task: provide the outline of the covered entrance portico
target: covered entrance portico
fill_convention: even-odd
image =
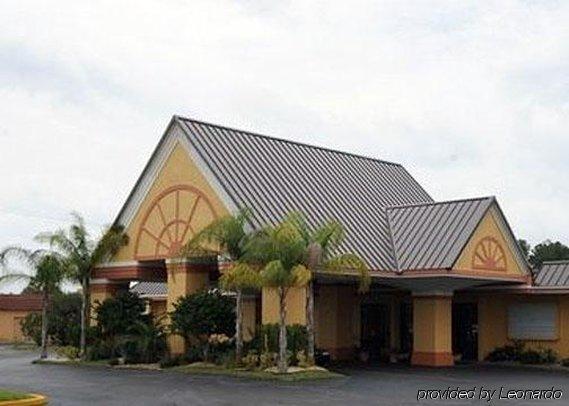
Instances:
[[[519,277],[458,275],[449,273],[445,274],[374,275],[370,292],[363,295],[358,294],[356,280],[348,276],[320,276],[316,285],[316,336],[318,348],[327,349],[337,360],[355,356],[366,362],[408,361],[413,365],[441,367],[454,365],[455,361],[475,361],[479,360],[478,345],[478,297],[475,288],[480,286],[513,285],[522,283]],[[331,303],[332,291],[336,292],[334,303]],[[326,292],[326,301],[322,297],[322,292]]]

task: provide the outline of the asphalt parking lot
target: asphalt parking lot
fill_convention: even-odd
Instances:
[[[38,354],[2,346],[0,350],[0,388],[42,393],[49,396],[51,405],[125,405],[129,404],[152,405],[385,405],[432,405],[439,404],[452,405],[493,404],[530,405],[569,405],[569,373],[548,371],[480,366],[456,367],[451,369],[435,370],[404,367],[383,367],[341,370],[347,377],[328,381],[293,383],[279,383],[213,376],[196,376],[164,371],[143,371],[119,370],[100,367],[49,365],[34,365],[30,363]],[[501,387],[503,396],[512,390],[543,390],[553,388],[562,392],[562,398],[555,400],[540,400],[498,399]],[[418,393],[430,397],[440,396],[446,389],[472,390],[473,398],[460,400],[417,400]],[[481,394],[486,394],[481,389],[495,390],[493,401],[480,399]],[[514,392],[518,397],[522,392]]]

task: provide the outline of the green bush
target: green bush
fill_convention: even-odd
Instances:
[[[181,365],[182,363],[182,358],[179,356],[174,356],[166,355],[160,360],[159,365],[160,363],[160,368],[169,368]]]
[[[259,327],[254,338],[247,345],[247,349],[253,349],[258,353],[278,353],[279,324],[266,324]],[[290,358],[291,365],[295,365],[298,363],[297,354],[301,351],[305,351],[307,346],[307,340],[308,340],[306,328],[307,327],[297,324],[287,326],[287,351],[291,353]]]
[[[260,358],[256,350],[252,349],[247,354],[247,355],[242,358],[242,362],[244,367],[249,370],[254,370],[258,368],[260,360]]]
[[[561,361],[561,365],[565,367],[569,367],[569,358],[566,358]]]
[[[166,338],[167,334],[161,320],[151,318],[146,322],[138,321],[129,329],[130,335],[126,336],[125,347],[125,358],[127,363],[151,363],[156,362],[162,358],[167,351],[167,345]]]
[[[534,350],[532,349],[524,351],[521,355],[519,361],[524,364],[552,364],[558,362],[558,356],[553,350],[549,349],[541,349]]]
[[[71,346],[65,346],[61,347],[57,347],[56,350],[56,354],[61,357],[66,358],[70,360],[74,360],[78,358],[79,356],[79,348]]]
[[[212,334],[224,334],[229,337],[233,336],[235,332],[235,307],[233,299],[221,294],[219,291],[203,291],[181,297],[174,305],[174,310],[171,314],[171,327],[174,333],[181,335],[188,343],[193,338],[205,343]]]
[[[127,291],[118,293],[115,297],[108,298],[101,303],[96,301],[95,308],[95,317],[97,324],[96,326],[98,330],[96,335],[100,337],[114,338],[120,335],[127,335],[136,323],[141,322],[147,322],[149,317],[143,314],[145,310],[145,302],[135,294]]]
[[[124,358],[125,363],[148,363],[157,362],[163,357],[167,350],[166,337],[166,330],[161,321],[143,314],[145,307],[145,302],[135,294],[128,292],[124,292],[95,305],[95,318],[98,324],[88,332],[90,344],[87,357],[92,360],[109,359],[120,357]]]
[[[64,294],[66,293],[58,293],[53,296],[51,302],[50,310],[48,314],[48,337],[53,344],[59,346],[71,346],[78,347],[80,334],[80,319],[81,297],[78,293]],[[34,341],[39,346],[41,343],[41,328],[42,318],[40,313],[30,313],[24,319],[21,324],[23,334]]]
[[[497,347],[491,352],[487,355],[486,360],[492,362],[517,361],[519,361],[522,353],[523,353],[525,348],[525,344],[521,341],[516,340],[512,344],[508,344],[502,347]]]
[[[99,360],[108,359],[116,357],[116,346],[113,339],[105,339],[101,337],[96,337],[92,336],[90,343],[87,349],[87,359],[91,361],[95,361]]]
[[[185,362],[190,363],[199,362],[204,360],[204,346],[202,343],[198,343],[193,345],[188,346],[188,347],[184,355],[184,358]]]
[[[486,358],[488,361],[495,362],[509,361],[518,362],[525,364],[552,364],[558,362],[558,356],[554,350],[541,348],[535,349],[526,349],[524,343],[520,341],[514,341],[512,345],[507,345],[494,349]]]
[[[42,318],[41,314],[37,313],[29,313],[21,322],[21,329],[24,336],[32,340],[37,346],[41,346],[41,330]]]

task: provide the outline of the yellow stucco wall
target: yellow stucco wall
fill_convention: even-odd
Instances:
[[[144,199],[132,221],[128,226],[126,231],[130,238],[128,245],[122,248],[114,257],[112,261],[131,261],[137,259],[135,254],[154,255],[155,241],[144,234],[138,242],[138,250],[136,250],[137,238],[140,227],[144,223],[151,232],[158,234],[164,227],[164,220],[158,210],[152,210],[146,220],[146,213],[152,208],[152,204],[166,190],[180,186],[190,186],[197,189],[207,198],[218,217],[228,214],[228,211],[198,168],[192,160],[183,146],[177,143],[159,172],[147,195]],[[196,207],[191,223],[193,230],[197,232],[213,220],[210,210],[203,198]],[[175,217],[176,207],[174,195],[161,201],[160,206],[167,224],[171,218]],[[191,211],[194,196],[189,192],[180,199],[179,212],[182,217]],[[185,240],[191,239],[191,232],[187,233]]]
[[[359,341],[360,327],[359,329],[360,315],[359,298],[356,292],[356,288],[352,286],[338,285],[323,285],[318,287],[318,294],[315,300],[315,328],[316,344],[318,348],[329,350],[334,358],[345,358],[350,357],[353,350]]]
[[[516,295],[494,294],[481,296],[478,301],[479,341],[479,359],[482,360],[494,349],[511,342],[508,337],[508,308],[511,303],[520,302],[550,302],[557,303],[558,315],[558,322],[557,327],[558,335],[558,339],[554,340],[524,341],[529,348],[550,348],[557,352],[561,358],[565,358],[569,357],[569,296],[565,295],[560,296],[546,295],[533,296],[525,295]]]
[[[287,324],[306,324],[306,292],[305,288],[290,288],[286,300],[286,320]],[[262,291],[262,323],[266,324],[279,323],[279,299],[276,289],[268,288],[264,288]]]
[[[243,301],[243,322],[242,326],[243,330],[243,337],[245,341],[249,341],[254,337],[255,333],[257,320],[256,299],[254,298],[245,298]]]
[[[476,248],[481,240],[488,237],[495,239],[503,249],[506,257],[506,274],[511,275],[525,275],[525,273],[520,267],[513,251],[514,247],[509,244],[498,226],[498,214],[494,209],[490,209],[478,226],[473,235],[461,254],[453,269],[458,272],[462,271],[475,272],[499,272],[497,271],[486,271],[473,269],[472,263]]]
[[[174,309],[174,305],[179,297],[199,291],[208,285],[209,279],[209,272],[199,272],[188,270],[184,264],[167,264],[167,273],[168,277],[167,284],[168,293],[167,298],[167,311],[171,313]],[[183,338],[172,334],[169,338],[169,343],[170,351],[174,354],[183,354],[185,350],[185,344]]]
[[[452,353],[452,338],[451,334],[452,324],[452,297],[439,296],[441,297],[413,297],[413,312],[414,352],[437,353]]]
[[[167,313],[167,304],[166,300],[151,300],[150,303],[150,311],[153,317],[154,317],[158,319],[166,315]]]
[[[26,340],[22,334],[20,322],[31,312],[29,311],[22,311],[4,310],[0,310],[0,342],[18,342]]]

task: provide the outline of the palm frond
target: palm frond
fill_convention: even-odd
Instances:
[[[330,259],[323,264],[322,269],[331,272],[338,272],[354,271],[358,273],[359,277],[359,291],[363,293],[367,291],[371,283],[371,274],[367,263],[360,257],[354,254],[341,254]]]
[[[29,266],[34,266],[33,259],[34,261],[33,251],[17,246],[10,246],[3,249],[0,253],[0,267],[5,267],[10,260],[20,261],[25,263]]]
[[[262,284],[260,272],[248,264],[242,262],[238,262],[231,268],[222,274],[219,281],[222,288],[229,290],[258,289]]]
[[[345,237],[345,231],[343,225],[337,221],[333,220],[330,220],[315,230],[311,236],[311,240],[320,244],[323,251],[323,259],[325,260],[341,244]]]
[[[22,273],[8,273],[4,275],[0,275],[0,284],[13,281],[25,280],[29,280],[33,278],[33,276],[28,274]]]
[[[228,215],[214,221],[194,235],[181,249],[179,256],[184,257],[189,257],[209,255],[218,255],[224,253],[229,255],[233,260],[237,260],[243,255],[248,238],[246,227],[250,222],[251,215],[249,209],[244,209],[233,215]]]
[[[293,267],[291,271],[291,277],[290,286],[299,287],[305,287],[310,281],[312,277],[312,272],[307,268],[303,265],[298,265]]]
[[[280,260],[275,260],[270,262],[261,270],[260,275],[262,280],[263,286],[270,287],[279,287],[288,286],[290,282],[289,274],[285,268]]]
[[[90,266],[93,267],[107,260],[118,252],[120,248],[128,244],[129,238],[127,234],[126,234],[122,225],[114,225],[105,231],[100,239],[99,239],[91,253]]]

